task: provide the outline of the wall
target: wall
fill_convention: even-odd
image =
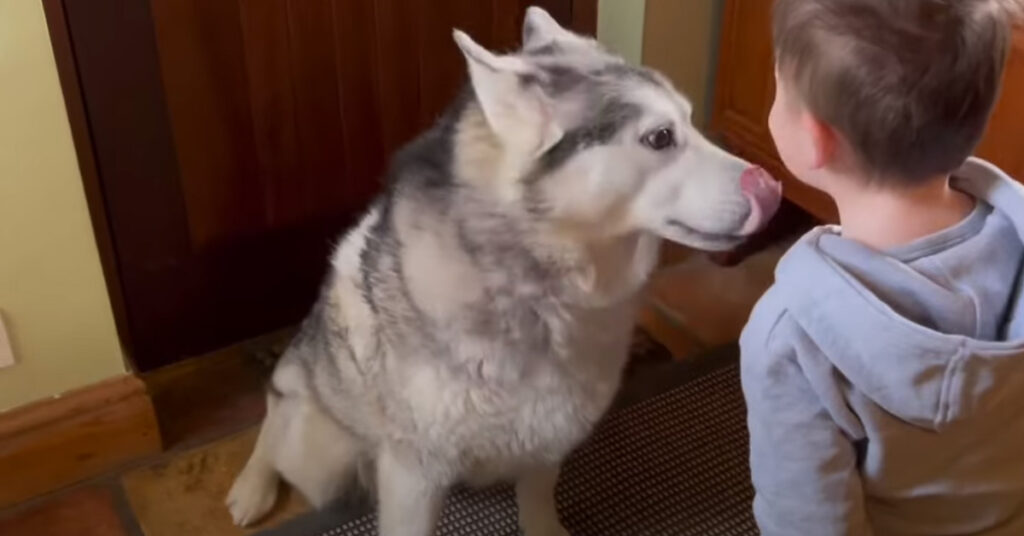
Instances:
[[[0,303],[18,364],[0,371],[0,411],[124,373],[125,369],[93,235],[40,0],[0,0],[0,197]]]
[[[706,126],[712,101],[721,7],[721,0],[646,0],[645,23],[643,38],[643,63],[665,73],[694,104],[694,123],[701,127]]]
[[[612,50],[623,56],[629,63],[640,64],[642,60],[644,33],[646,0],[599,0],[598,7],[598,19],[597,36],[598,40]]]
[[[598,39],[631,63],[648,65],[666,74],[694,104],[694,123],[700,127],[707,126],[712,102],[722,4],[721,0],[599,0]]]

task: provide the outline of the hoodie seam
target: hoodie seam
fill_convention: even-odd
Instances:
[[[976,198],[976,206],[964,220],[948,228],[930,236],[919,239],[920,243],[912,243],[881,252],[904,263],[916,262],[935,255],[951,248],[970,241],[978,236],[984,229],[991,212],[983,200]],[[930,244],[933,240],[939,240]]]
[[[843,271],[839,265],[825,254],[817,241],[817,237],[810,237],[807,246],[811,249],[807,253],[812,255],[825,265],[829,272],[837,277],[842,286],[850,290],[864,300],[866,306],[871,310],[884,316],[891,317],[891,309],[887,309],[887,305],[870,292],[856,284],[851,280],[850,276]],[[923,343],[926,338],[935,336],[944,337],[950,337],[950,335],[916,325],[902,317],[898,317],[897,324],[900,330],[916,340]],[[1024,338],[1020,341],[1006,341],[1002,342],[990,341],[980,341],[975,344],[979,349],[994,351],[1017,350],[1024,347]],[[962,335],[956,337],[963,339]]]
[[[973,290],[961,284],[953,278],[944,264],[935,260],[933,263],[934,268],[940,272],[949,288],[958,291],[967,297],[972,308],[973,324],[970,331],[972,338],[979,339],[982,337],[981,331],[983,322],[981,317],[982,315],[980,304],[980,299]]]
[[[826,413],[829,419],[840,431],[843,436],[851,442],[859,441],[867,438],[866,427],[862,418],[846,395],[841,395],[842,405],[854,422],[854,426],[848,426],[849,422],[842,418],[838,418],[833,407],[827,402],[822,393],[808,375],[804,364],[800,358],[801,351],[792,344],[788,344],[784,351],[777,345],[776,336],[782,323],[793,314],[784,306],[769,330],[765,343],[765,348],[770,355],[778,356],[787,351],[791,353],[790,359],[799,372],[799,376],[814,395],[814,399],[820,409]],[[795,318],[792,318],[793,328],[799,331],[799,336],[805,339],[814,347],[814,351],[825,359],[833,373],[843,374],[829,358],[814,339]],[[835,389],[842,391],[837,379]]]
[[[777,331],[783,320],[789,313],[788,307],[782,307],[768,330],[765,342],[765,348],[771,351]]]
[[[959,378],[963,363],[964,349],[963,343],[961,344],[947,366],[944,376],[940,394],[939,406],[936,419],[934,425],[937,430],[952,420],[952,415],[953,409],[959,405],[960,401],[957,397],[958,390],[954,388],[954,384]]]
[[[941,242],[937,242],[932,246],[915,251],[908,255],[890,254],[890,256],[904,263],[915,262],[930,257],[949,249],[967,242],[977,235],[968,235],[950,238]]]

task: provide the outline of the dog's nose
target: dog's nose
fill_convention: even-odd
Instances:
[[[770,174],[762,168],[754,166],[744,171],[740,178],[740,188],[750,205],[750,214],[739,234],[746,235],[753,234],[765,226],[778,209],[781,203],[782,195],[781,183],[772,178]]]

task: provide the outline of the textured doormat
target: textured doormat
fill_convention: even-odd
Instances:
[[[558,488],[559,513],[564,524],[573,536],[733,536],[758,534],[750,512],[753,493],[749,479],[744,403],[739,384],[737,349],[731,346],[682,363],[650,359],[632,368],[616,406],[591,437],[565,464]],[[514,494],[510,486],[481,490],[455,489],[449,498],[437,532],[439,536],[518,535]],[[376,536],[376,521],[372,507],[365,501],[351,502],[304,516],[260,536]],[[657,343],[646,351],[663,351]]]

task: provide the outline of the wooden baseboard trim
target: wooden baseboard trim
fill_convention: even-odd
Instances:
[[[0,414],[0,509],[106,472],[145,456],[161,452],[161,440],[153,405],[144,383],[135,375],[126,375]]]

